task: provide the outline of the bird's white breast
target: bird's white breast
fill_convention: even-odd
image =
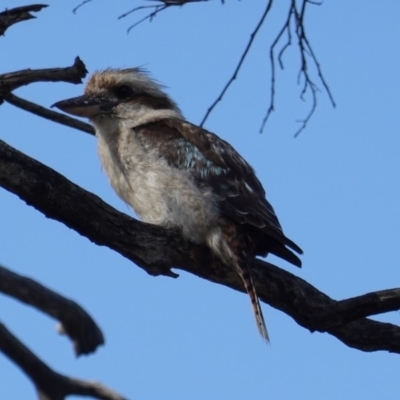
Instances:
[[[196,186],[188,171],[171,167],[164,158],[160,157],[156,149],[151,149],[144,147],[126,122],[114,120],[95,125],[97,135],[99,139],[99,153],[104,167],[109,177],[111,184],[120,197],[133,208],[143,221],[169,228],[177,227],[181,229],[184,236],[195,242],[203,242],[210,231],[215,228],[218,214],[218,209],[210,191]]]

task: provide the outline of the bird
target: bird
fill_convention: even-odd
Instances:
[[[229,143],[213,133],[186,120],[177,104],[167,93],[164,86],[154,79],[142,67],[121,69],[110,68],[94,72],[87,84],[83,95],[56,103],[52,106],[75,116],[88,118],[93,125],[98,139],[98,150],[103,167],[113,188],[120,198],[129,205],[144,222],[180,231],[185,240],[208,246],[214,256],[238,274],[251,301],[258,329],[263,339],[269,343],[269,336],[254,282],[251,266],[252,260],[258,256],[264,257],[271,253],[296,266],[301,267],[299,255],[303,253],[302,249],[285,235],[273,208],[266,198],[266,193],[253,168]]]

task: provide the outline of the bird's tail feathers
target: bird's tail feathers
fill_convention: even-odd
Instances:
[[[301,268],[302,264],[300,258],[289,249],[280,243],[276,242],[274,243],[272,242],[268,245],[270,246],[269,251],[271,253],[285,260],[293,265],[298,267]]]
[[[251,301],[256,320],[257,326],[262,337],[265,341],[269,343],[269,337],[265,321],[263,315],[260,302],[257,294],[251,272],[248,267],[238,266],[238,271],[241,278],[245,287],[245,289],[249,296]]]

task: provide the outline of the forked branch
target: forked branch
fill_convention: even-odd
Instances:
[[[337,106],[336,105],[329,87],[324,76],[319,62],[306,34],[305,27],[305,17],[308,4],[320,5],[309,0],[303,0],[299,2],[295,0],[290,0],[290,4],[288,12],[281,28],[272,42],[269,47],[269,54],[271,74],[270,83],[270,98],[266,113],[260,128],[260,133],[264,131],[265,126],[273,111],[275,111],[276,75],[277,63],[282,70],[284,68],[283,59],[284,54],[291,45],[296,41],[300,57],[300,67],[298,77],[298,84],[303,86],[300,93],[300,99],[305,100],[305,95],[310,92],[312,100],[310,110],[304,119],[300,120],[301,124],[300,128],[296,131],[295,136],[299,135],[301,131],[305,129],[317,106],[317,96],[318,88],[313,78],[309,63],[316,69],[318,77],[330,100],[333,107]],[[237,77],[242,66],[257,35],[270,14],[273,4],[273,0],[269,0],[260,20],[256,25],[233,73],[215,100],[207,110],[200,124],[202,127],[211,113],[222,99],[233,82]],[[286,42],[282,43],[282,39],[286,34]]]
[[[136,7],[121,15],[120,15],[118,19],[124,18],[133,13],[143,10],[151,10],[151,12],[146,15],[128,28],[127,31],[128,33],[134,28],[147,20],[150,22],[160,13],[168,8],[173,7],[182,6],[189,3],[206,2],[211,0],[151,0],[158,4],[148,5]],[[221,2],[224,3],[224,1]]]

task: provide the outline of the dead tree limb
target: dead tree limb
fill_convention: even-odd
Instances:
[[[76,57],[72,66],[64,68],[50,68],[33,70],[29,69],[3,74],[0,75],[0,102],[5,101],[19,108],[44,118],[85,132],[94,135],[94,130],[92,126],[82,121],[75,119],[63,114],[53,111],[17,96],[11,92],[22,86],[38,82],[66,82],[76,84],[82,83],[82,80],[87,74],[86,66],[79,57]]]
[[[81,307],[73,301],[64,297],[40,284],[32,279],[19,275],[0,265],[0,292],[15,298],[26,304],[30,305],[58,320],[61,324],[60,331],[70,337],[74,345],[74,350],[76,355],[87,354],[94,352],[98,346],[104,344],[104,338],[100,329],[90,315]]]
[[[32,5],[17,7],[0,13],[0,36],[3,36],[6,30],[13,25],[17,23],[36,18],[35,16],[30,13],[35,12],[40,12],[43,8],[48,7],[48,5],[40,4],[36,4]]]
[[[72,66],[64,68],[33,69],[27,69],[0,75],[0,99],[2,99],[14,90],[22,86],[37,82],[66,82],[76,84],[82,83],[82,79],[87,75],[86,67],[79,57],[76,57]]]
[[[90,382],[68,377],[57,372],[52,369],[40,359],[7,329],[4,324],[0,323],[0,351],[21,368],[26,375],[31,379],[37,390],[40,400],[62,400],[71,395],[90,396],[98,399],[107,400],[127,400],[123,396],[96,382]]]
[[[192,244],[184,241],[178,232],[172,232],[159,227],[139,222],[117,211],[105,203],[99,198],[74,184],[58,173],[0,141],[0,186],[13,193],[48,217],[61,222],[97,244],[111,248],[132,261],[151,275],[177,276],[170,268],[181,269],[208,280],[243,292],[244,288],[236,273],[214,258],[206,247]],[[371,293],[351,299],[335,301],[305,281],[275,266],[257,259],[253,264],[255,281],[261,300],[291,316],[299,324],[310,331],[328,332],[349,346],[365,351],[384,350],[400,354],[400,327],[392,324],[379,322],[364,318],[368,316],[400,309],[400,289],[395,289]]]

